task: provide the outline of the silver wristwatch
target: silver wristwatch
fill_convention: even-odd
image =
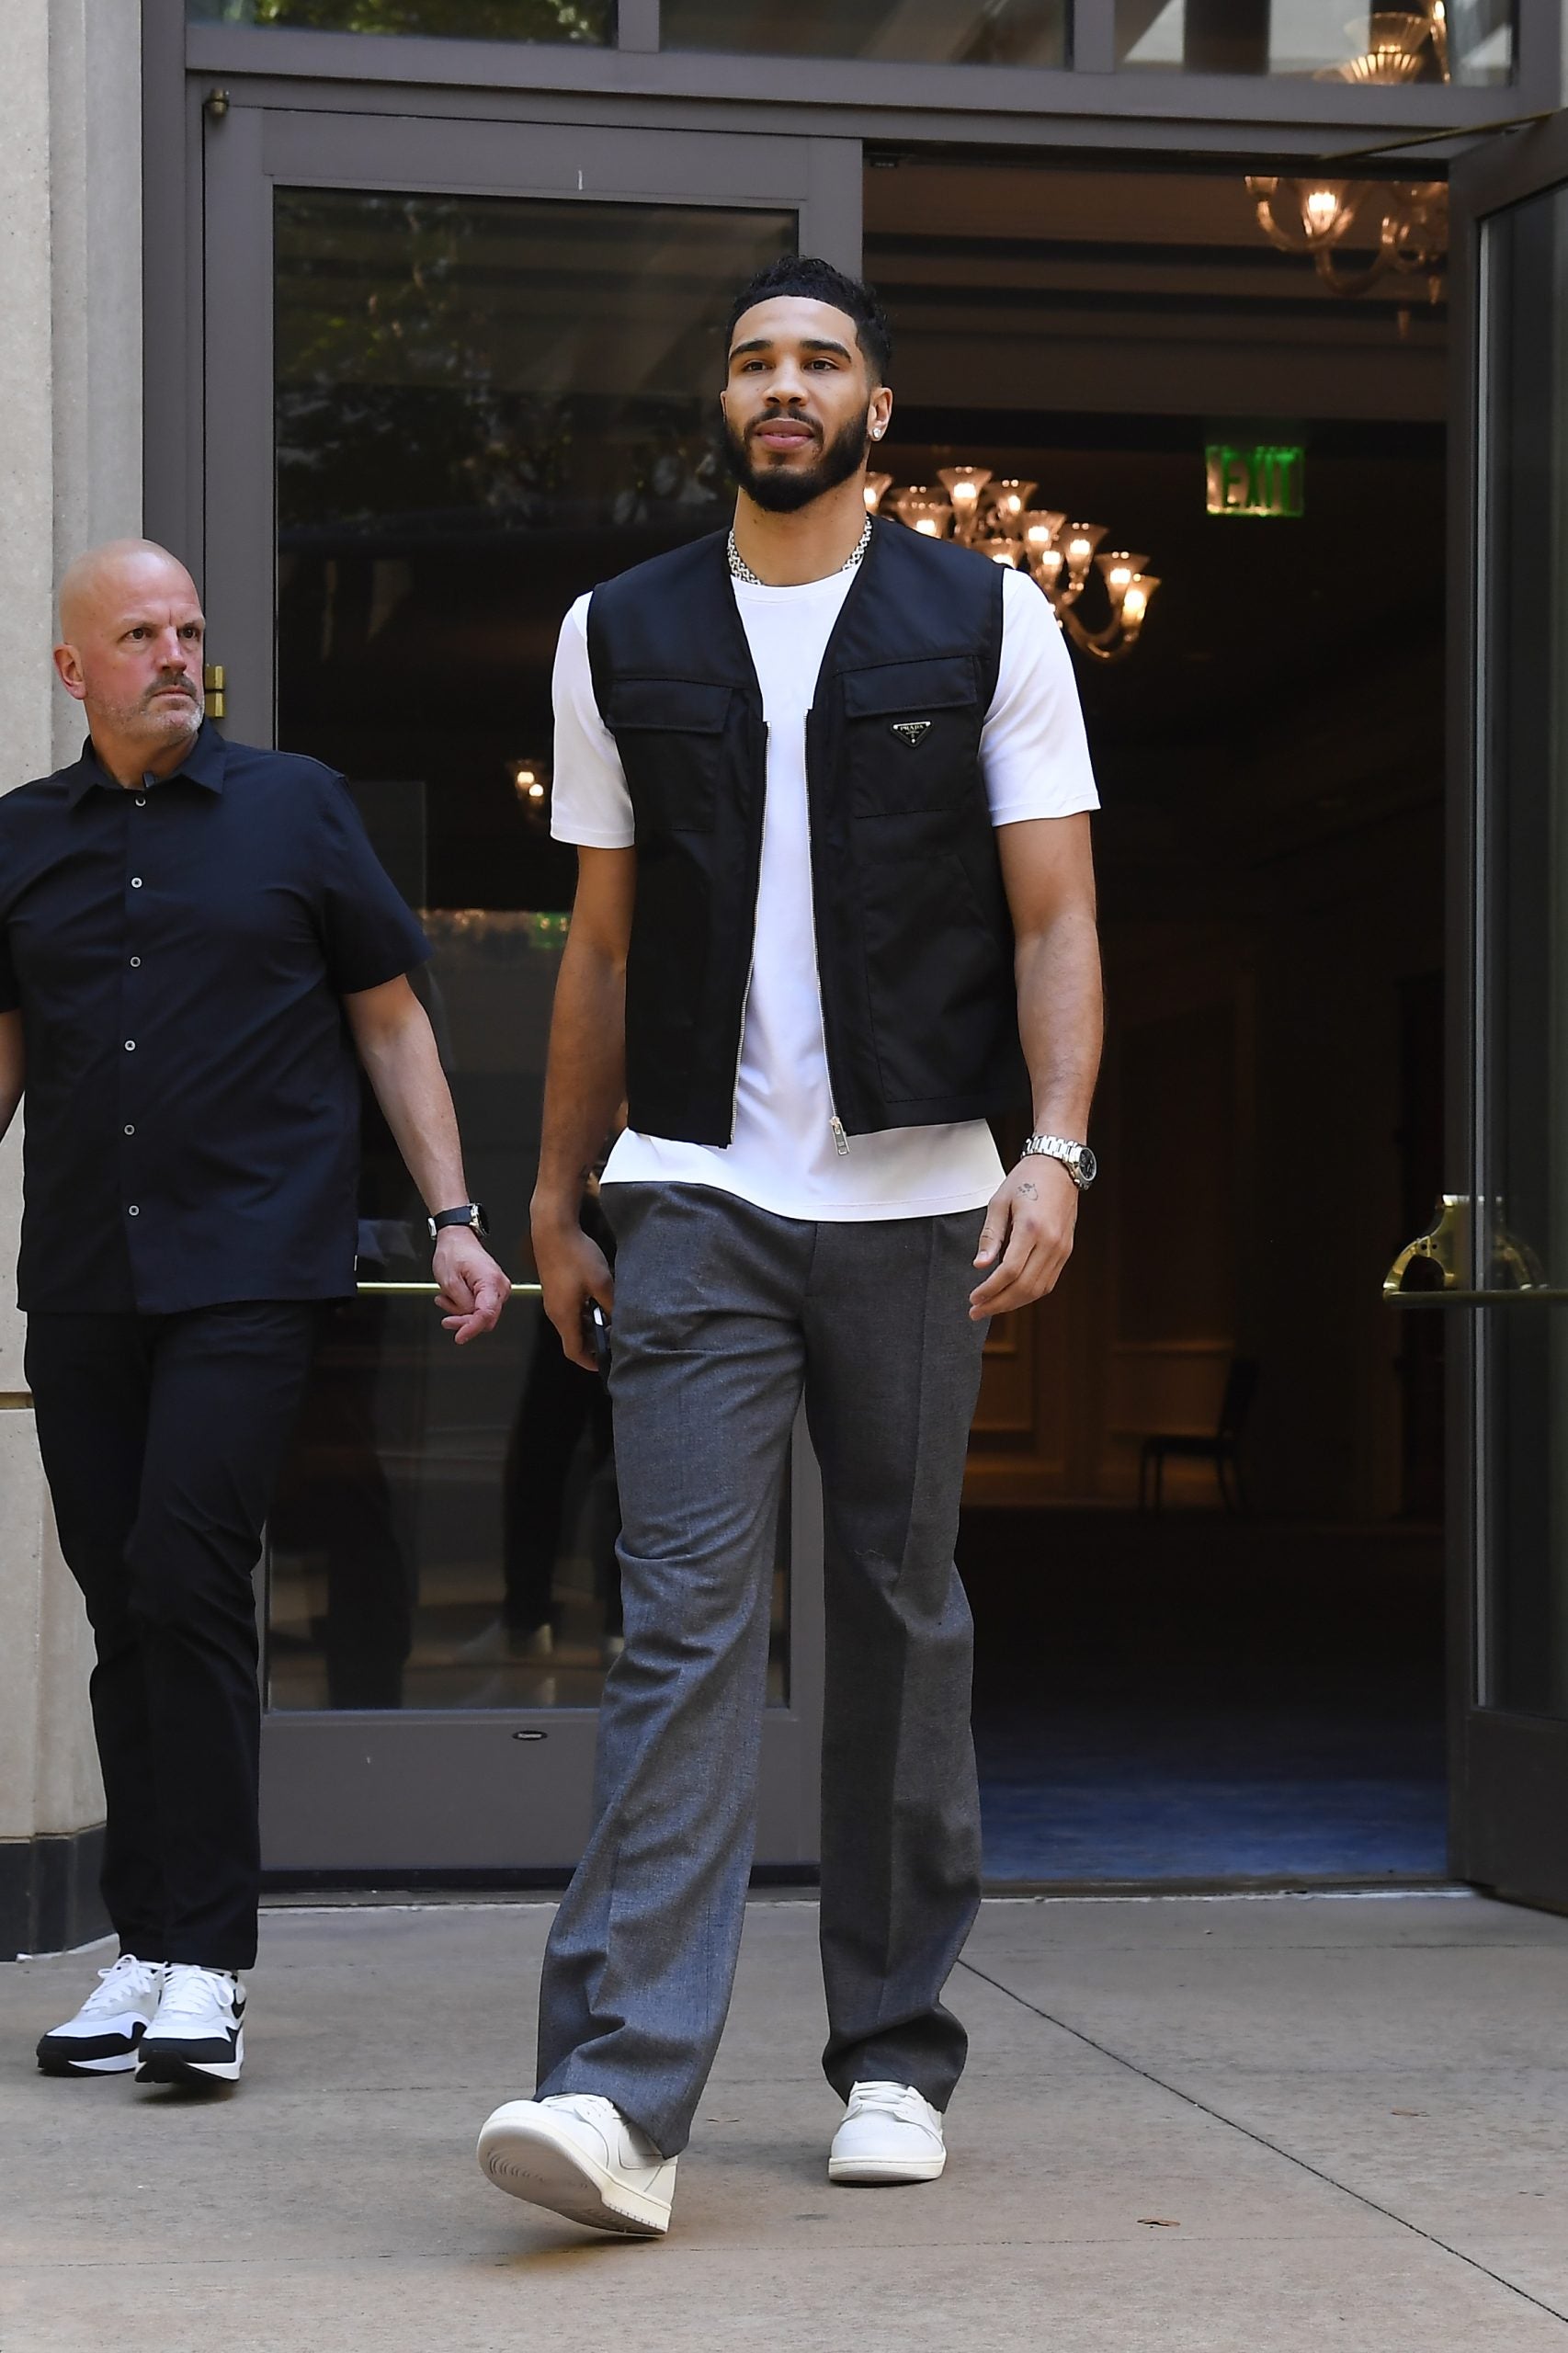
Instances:
[[[1053,1135],[1034,1133],[1026,1138],[1020,1157],[1038,1156],[1051,1157],[1064,1165],[1079,1190],[1085,1190],[1094,1181],[1097,1173],[1097,1162],[1095,1154],[1086,1144]]]

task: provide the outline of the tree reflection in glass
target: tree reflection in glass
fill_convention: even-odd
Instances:
[[[610,43],[614,35],[613,0],[187,0],[187,16],[192,21],[365,33],[540,42]]]

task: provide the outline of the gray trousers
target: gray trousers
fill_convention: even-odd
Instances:
[[[820,1941],[830,2031],[823,2064],[841,2096],[858,2079],[910,2083],[944,2109],[963,2066],[967,2037],[939,1999],[978,1906],[982,1844],[970,1712],[973,1629],[952,1555],[984,1330],[967,1313],[982,1215],[821,1225],[780,1218],[710,1188],[608,1186],[601,1199],[618,1238],[611,1394],[623,1519],[620,1551],[626,1647],[608,1677],[600,1715],[593,1833],[549,1938],[540,2001],[540,2096],[585,2091],[608,2097],[668,2156],[684,2148],[729,2006],[754,1845],[777,1524],[792,1426],[802,1393],[824,1490],[826,1651]]]

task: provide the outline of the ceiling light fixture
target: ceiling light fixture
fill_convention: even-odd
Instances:
[[[1028,572],[1046,596],[1071,642],[1092,659],[1116,662],[1133,651],[1159,580],[1144,569],[1148,558],[1121,550],[1098,553],[1108,527],[1069,520],[1065,510],[1039,509],[1031,504],[1038,485],[1017,478],[996,478],[990,469],[964,463],[938,470],[939,491],[920,483],[894,492],[891,473],[868,474],[865,495],[869,512],[885,512],[926,538],[952,539],[1003,565]],[[1109,619],[1098,629],[1086,625],[1075,608],[1097,570]]]
[[[1248,176],[1245,184],[1264,234],[1281,251],[1312,256],[1318,274],[1335,296],[1359,296],[1390,274],[1426,277],[1429,301],[1440,300],[1449,245],[1448,188],[1443,182],[1385,182]],[[1369,86],[1396,85],[1422,78],[1435,63],[1438,80],[1450,80],[1447,0],[1423,0],[1423,6],[1400,11],[1374,11],[1346,25],[1349,40],[1366,45],[1340,63],[1322,69],[1316,78]],[[1373,245],[1372,258],[1359,267],[1343,267],[1334,256],[1355,225],[1364,232],[1358,244]]]
[[[1318,274],[1336,296],[1358,296],[1389,274],[1426,277],[1429,301],[1440,300],[1449,245],[1448,188],[1444,183],[1352,182],[1248,176],[1244,185],[1255,202],[1259,228],[1278,250],[1312,257]],[[1342,265],[1335,253],[1356,223],[1371,232],[1374,252],[1362,267]]]

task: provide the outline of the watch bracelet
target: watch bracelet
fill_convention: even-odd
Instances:
[[[1063,1166],[1079,1190],[1085,1191],[1093,1177],[1084,1176],[1074,1155],[1085,1154],[1088,1148],[1079,1140],[1032,1131],[1024,1142],[1019,1157],[1050,1157]]]

